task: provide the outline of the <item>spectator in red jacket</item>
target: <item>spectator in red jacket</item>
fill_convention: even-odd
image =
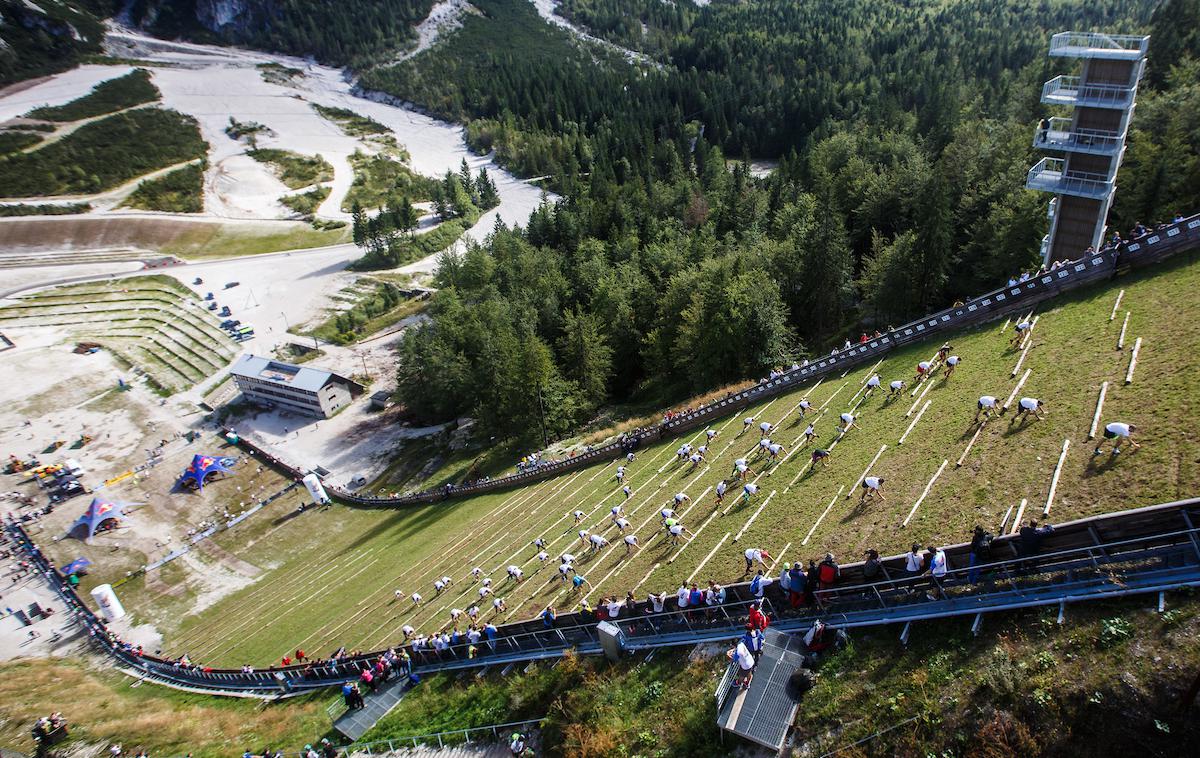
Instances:
[[[759,608],[759,603],[752,603],[749,608],[748,623],[755,629],[761,631],[765,631],[769,624],[769,619]]]

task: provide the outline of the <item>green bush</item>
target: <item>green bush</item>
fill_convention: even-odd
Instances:
[[[68,204],[26,204],[0,205],[0,217],[8,217],[42,215],[71,215],[91,212],[92,206],[88,203],[72,203]]]
[[[208,147],[202,138],[195,119],[172,110],[149,108],[117,114],[85,125],[58,141],[32,152],[11,155],[0,159],[0,197],[52,196],[62,194],[101,192],[155,170],[205,156]]]
[[[102,82],[94,87],[90,93],[63,105],[35,108],[27,114],[28,118],[60,122],[74,121],[114,112],[140,104],[158,100],[161,94],[151,81],[149,72],[144,69],[136,69],[127,75]]]
[[[1106,647],[1112,647],[1129,638],[1132,634],[1133,629],[1129,621],[1121,617],[1113,617],[1103,621],[1099,638],[1101,646]]]
[[[390,129],[377,121],[344,108],[324,106],[317,104],[311,106],[323,117],[338,124],[347,135],[351,136],[362,137],[389,133]]]
[[[203,211],[203,173],[206,165],[202,162],[178,169],[158,178],[142,181],[125,202],[123,206],[145,210],[182,213],[199,213]]]
[[[289,188],[297,189],[321,182],[331,181],[334,176],[333,167],[319,155],[315,156],[308,156],[282,149],[259,148],[248,150],[247,155],[254,159],[271,167],[278,178]]]
[[[35,133],[16,131],[5,131],[0,133],[0,155],[16,152],[37,144],[43,140],[43,137]]]
[[[280,203],[304,217],[311,217],[320,205],[330,194],[330,189],[326,187],[319,187],[308,192],[284,196],[280,199]]]

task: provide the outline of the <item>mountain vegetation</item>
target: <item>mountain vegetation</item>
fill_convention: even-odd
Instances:
[[[1094,3],[930,2],[883,4],[852,0],[834,13],[818,2],[719,3],[662,10],[634,2],[638,23],[614,22],[628,4],[567,2],[564,12],[618,43],[650,52],[662,67],[633,65],[582,45],[560,28],[537,23],[528,2],[481,0],[482,17],[467,17],[461,31],[423,56],[364,74],[363,85],[420,103],[442,117],[467,120],[469,141],[521,172],[547,177],[564,199],[541,207],[522,229],[498,229],[483,247],[445,258],[428,323],[405,336],[399,395],[417,415],[430,420],[471,413],[498,434],[531,433],[544,420],[551,433],[563,433],[615,398],[665,401],[752,376],[981,291],[1036,263],[1046,225],[1046,196],[1023,189],[1035,123],[1047,110],[1037,102],[1041,82],[1064,69],[1045,54],[1050,34],[1065,28],[1143,30],[1168,40],[1180,57],[1159,63],[1167,72],[1144,83],[1112,224],[1119,229],[1199,206],[1195,117],[1200,105],[1196,38],[1173,21],[1197,0],[1171,0],[1151,16],[1149,5],[1121,0]],[[746,156],[783,156],[770,176],[755,178]]]
[[[0,197],[39,197],[100,192],[147,173],[179,163],[204,157],[208,149],[194,118],[172,110],[145,108],[116,114],[84,125],[60,139],[28,153],[19,153],[0,158]]]
[[[99,19],[111,14],[115,3],[110,0],[40,0],[36,3],[19,0],[0,0],[0,83],[2,87],[21,80],[67,70],[78,64],[87,56],[100,52],[103,35],[103,26]]]
[[[199,213],[203,211],[203,175],[206,165],[204,160],[178,169],[157,178],[142,181],[126,200],[123,205],[127,207],[153,211],[180,213]]]

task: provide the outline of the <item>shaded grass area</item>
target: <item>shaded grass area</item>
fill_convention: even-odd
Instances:
[[[77,745],[107,746],[118,741],[131,753],[143,749],[152,755],[192,755],[197,758],[239,755],[247,748],[260,755],[264,746],[294,750],[329,730],[323,695],[306,696],[265,706],[258,701],[191,694],[149,684],[136,687],[136,680],[92,665],[91,658],[45,660],[25,660],[0,664],[0,743],[32,756],[35,747],[28,733],[36,719],[59,710],[69,719],[72,738],[62,749]]]
[[[139,184],[122,205],[127,207],[153,211],[184,213],[199,213],[203,211],[203,173],[206,165],[202,162],[178,169],[158,178],[145,180]]]
[[[309,156],[287,150],[270,148],[249,149],[246,154],[255,160],[268,165],[279,179],[290,189],[299,189],[313,184],[330,181],[334,178],[333,168],[321,155]]]
[[[270,228],[247,229],[243,227],[208,225],[191,230],[185,230],[179,237],[163,246],[163,252],[176,254],[191,260],[202,260],[252,255],[341,244],[349,241],[351,232],[346,228],[319,230],[307,225],[274,225]]]
[[[925,623],[914,628],[908,648],[899,645],[897,627],[852,633],[852,645],[836,654],[819,672],[816,686],[806,695],[797,720],[796,744],[812,756],[843,747],[912,717],[916,720],[842,755],[1118,755],[1132,750],[1151,755],[1192,755],[1200,744],[1200,721],[1179,710],[1183,694],[1200,668],[1200,606],[1193,593],[1170,596],[1165,615],[1152,611],[1153,597],[1074,605],[1068,609],[1064,626],[1055,623],[1057,608],[987,617],[982,636],[971,636],[969,618]]]
[[[1019,356],[995,322],[949,336],[963,363],[948,382],[938,377],[925,396],[931,406],[903,445],[896,444],[913,419],[905,415],[916,399],[908,393],[890,402],[879,392],[860,404],[854,395],[872,371],[868,365],[719,421],[708,461],[696,470],[674,461],[673,452],[685,439],[699,445],[703,430],[642,449],[628,473],[633,495],[623,506],[644,548],[627,558],[619,547],[589,556],[580,546],[570,514],[576,507],[586,513],[583,526],[619,541],[606,515],[622,497],[609,463],[511,491],[397,511],[369,512],[337,508],[320,514],[322,542],[279,533],[276,570],[198,618],[187,618],[178,637],[167,636],[169,649],[189,649],[199,659],[236,665],[274,659],[301,641],[313,649],[372,648],[396,641],[405,622],[427,632],[445,623],[450,607],[465,608],[478,596],[467,572],[475,565],[503,578],[503,567],[514,562],[526,570],[525,582],[496,581],[511,610],[496,620],[533,616],[546,603],[569,609],[581,600],[534,558],[533,538],[547,537],[552,555],[569,549],[581,556],[576,564],[594,586],[591,602],[607,594],[672,590],[725,538],[696,579],[732,582],[741,578],[743,549],[765,547],[777,558],[806,561],[832,549],[843,561],[855,560],[868,547],[899,554],[915,541],[924,544],[965,541],[976,522],[995,530],[1007,509],[1027,497],[1026,518],[1040,514],[1064,438],[1073,441],[1049,519],[1059,521],[1194,495],[1200,484],[1200,444],[1192,430],[1197,404],[1189,379],[1200,351],[1200,334],[1178,329],[1162,313],[1190,314],[1200,277],[1200,263],[1186,258],[1064,297],[1043,308],[1025,365],[1033,372],[1022,394],[1045,399],[1050,414],[1044,421],[1014,422],[1012,414],[986,426],[961,469],[952,467],[975,430],[971,423],[980,394],[1006,397],[1016,383],[1010,373]],[[751,458],[760,493],[750,504],[717,506],[711,490],[759,440],[753,431],[738,438],[743,415],[781,425],[773,435],[790,451],[804,429],[796,404],[806,395],[817,410],[818,445],[832,446],[836,414],[855,408],[859,427],[837,442],[828,466],[810,474],[806,449],[775,465]],[[1091,461],[1086,436],[1102,380],[1111,381],[1104,419],[1132,421],[1140,426],[1140,452]],[[1144,337],[1135,383],[1122,385],[1128,355],[1114,350],[1121,319],[1107,321],[1118,289],[1131,315],[1129,337]],[[685,546],[669,546],[658,530],[657,512],[678,491],[691,495],[681,521],[699,535]],[[936,352],[940,340],[899,349],[877,368],[883,379],[912,379],[914,364]],[[868,473],[885,478],[885,501],[859,506],[856,483],[885,443],[888,447]],[[944,459],[951,462],[906,528],[902,522]],[[241,623],[249,608],[288,608],[267,622]],[[432,580],[445,573],[459,580],[449,592],[433,600]],[[395,589],[431,598],[423,607],[393,600]]]
[[[355,172],[355,178],[342,203],[342,210],[349,212],[356,203],[364,209],[374,209],[397,204],[407,197],[411,203],[430,200],[438,183],[433,179],[415,173],[405,164],[405,158],[393,157],[389,151],[371,156],[356,150],[348,159]]]
[[[520,669],[503,678],[495,674],[461,683],[452,675],[429,676],[365,736],[364,741],[548,717],[542,728],[542,744],[546,754],[592,758],[623,755],[670,756],[728,756],[730,746],[722,744],[716,724],[712,692],[724,670],[724,659],[689,661],[687,649],[661,651],[648,663],[638,657],[611,664],[600,659],[567,657],[553,669],[545,661],[526,674]]]
[[[151,80],[150,74],[147,70],[139,68],[124,76],[104,81],[98,84],[86,95],[59,106],[37,107],[26,114],[27,118],[61,122],[75,121],[115,112],[133,106],[158,100],[161,94]]]
[[[121,113],[88,123],[59,140],[33,152],[15,154],[0,159],[0,197],[48,196],[61,194],[101,192],[152,171],[205,156],[207,148],[194,118],[172,110],[145,108]],[[154,134],[154,140],[145,139],[148,134]]]

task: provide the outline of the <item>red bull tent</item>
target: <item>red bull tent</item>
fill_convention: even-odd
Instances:
[[[220,474],[229,473],[229,459],[206,455],[196,455],[179,480],[180,486],[187,486],[200,491],[211,476]]]
[[[91,502],[84,514],[77,519],[68,532],[68,536],[74,537],[88,541],[98,532],[116,527],[125,517],[121,505],[96,496]]]

